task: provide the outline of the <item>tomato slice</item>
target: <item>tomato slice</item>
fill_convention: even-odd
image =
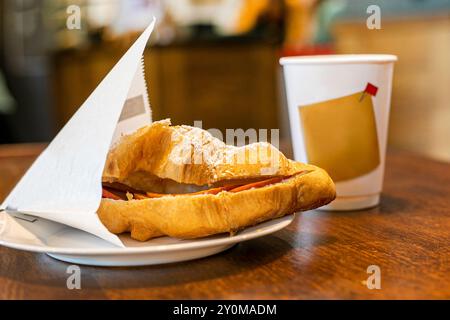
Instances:
[[[247,190],[254,188],[258,188],[266,186],[272,184],[278,183],[282,181],[285,177],[274,177],[276,178],[272,178],[265,180],[261,181],[247,184],[240,186],[230,190],[229,191],[234,193],[242,191]]]
[[[103,188],[102,189],[102,198],[105,198],[115,200],[122,200],[122,198],[115,194]]]

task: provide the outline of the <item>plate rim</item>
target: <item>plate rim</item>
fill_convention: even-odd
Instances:
[[[259,231],[255,230],[247,234],[239,234],[232,236],[225,236],[218,239],[191,239],[192,242],[186,243],[164,244],[149,246],[121,248],[120,247],[99,249],[97,248],[66,248],[47,246],[42,246],[30,244],[20,244],[16,242],[11,242],[0,239],[0,245],[10,248],[18,250],[41,253],[49,253],[67,255],[78,255],[91,256],[96,255],[100,256],[109,255],[123,255],[170,252],[206,248],[220,245],[233,244],[249,240],[267,235],[278,231],[286,227],[294,221],[297,213],[293,213],[282,217],[263,222],[251,227],[255,227],[265,223],[279,221],[274,224],[268,226],[266,230]]]

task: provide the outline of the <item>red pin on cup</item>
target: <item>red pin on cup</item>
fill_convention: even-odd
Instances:
[[[373,96],[376,96],[378,89],[379,88],[370,83],[367,83],[366,87],[359,100],[360,103],[364,98],[366,94],[367,93]]]

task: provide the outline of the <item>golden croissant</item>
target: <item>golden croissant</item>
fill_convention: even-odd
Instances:
[[[335,186],[328,174],[318,167],[289,160],[282,153],[269,143],[261,142],[239,147],[227,145],[206,131],[199,128],[187,126],[171,126],[170,120],[161,120],[140,129],[131,135],[125,136],[112,148],[107,157],[103,174],[103,196],[98,212],[99,218],[109,231],[116,234],[130,232],[132,238],[142,241],[165,235],[178,238],[198,238],[220,233],[234,233],[243,228],[299,211],[310,210],[329,203],[335,198]]]

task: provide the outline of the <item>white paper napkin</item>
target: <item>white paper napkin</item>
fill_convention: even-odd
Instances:
[[[0,208],[9,211],[17,211],[58,222],[93,234],[118,246],[124,246],[118,237],[107,230],[99,220],[96,213],[101,200],[101,177],[109,148],[122,134],[131,132],[151,122],[151,115],[141,61],[146,44],[156,23],[154,18],[152,22],[98,86],[45,150],[37,159],[8,196]]]

